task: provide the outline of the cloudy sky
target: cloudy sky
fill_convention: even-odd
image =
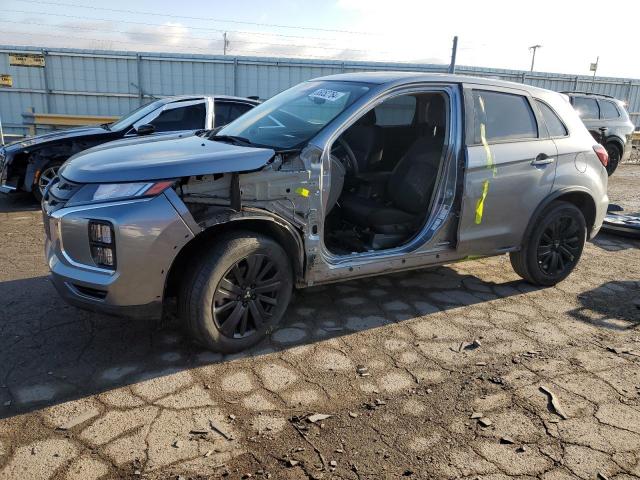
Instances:
[[[77,0],[1,0],[0,44],[144,51],[162,51],[223,54],[223,33],[227,32],[227,53],[231,55],[249,55],[408,62],[448,63],[453,35],[460,36],[457,64],[528,70],[531,62],[530,46],[540,44],[536,59],[535,70],[576,74],[589,74],[589,64],[600,57],[598,75],[640,78],[640,56],[634,55],[639,37],[632,27],[640,16],[640,0],[583,1],[541,0],[534,2],[459,0],[436,1],[430,0],[240,0],[227,1],[165,0],[111,0],[107,2],[81,2]]]

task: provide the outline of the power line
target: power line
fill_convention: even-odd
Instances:
[[[228,47],[230,42],[244,44],[257,44],[276,47],[314,49],[355,52],[368,53],[389,54],[392,52],[372,52],[368,50],[316,45],[288,44],[257,41],[228,39],[225,31],[223,37],[223,48]],[[93,27],[84,27],[72,25],[58,25],[34,22],[21,22],[25,25],[30,25],[50,27],[60,29],[69,29],[91,31],[110,33],[118,33],[130,35],[156,35],[158,32],[134,32],[112,29],[100,29]],[[174,34],[162,32],[164,37],[198,40],[214,41],[218,42],[220,40],[213,40],[207,37],[203,37]],[[165,28],[173,28],[173,26],[167,25],[157,24],[157,26]],[[9,20],[0,20],[0,23],[16,23]]]
[[[210,27],[184,26],[190,29],[223,33],[225,32],[244,34],[290,38],[322,40],[329,39],[325,37],[315,37],[281,34],[277,33],[249,31],[238,30],[220,29]],[[82,20],[100,21],[114,23],[124,23],[147,26],[155,26],[164,27],[171,25],[163,24],[116,19],[118,20],[66,14],[47,12],[47,16],[54,16]],[[3,9],[2,12],[17,13],[41,16],[40,12],[29,11],[25,10],[7,9]]]
[[[144,45],[156,47],[160,46],[169,48],[182,48],[186,50],[199,50],[210,54],[212,49],[203,47],[196,47],[191,45],[177,44],[172,45],[163,43],[144,43],[132,41],[122,41],[118,40],[83,37],[64,35],[59,35],[48,33],[36,33],[20,31],[4,31],[1,33],[23,35],[31,37],[42,37],[40,36],[63,38],[67,40],[82,40],[94,42],[107,42],[119,44],[134,45]],[[269,55],[262,51],[241,48],[233,50],[239,50],[239,54],[248,53],[253,53],[265,57],[278,55]],[[310,55],[306,54],[284,54],[294,56],[297,58],[310,58],[328,60],[327,56]]]
[[[197,16],[199,17],[161,13],[147,11],[120,9],[94,6],[94,5],[89,6],[60,2],[54,2],[42,0],[17,0],[28,3],[52,5],[56,6],[82,8],[94,10],[110,11],[110,12],[148,15],[204,21],[210,21],[222,23],[242,24],[256,26],[280,28],[303,30],[318,31],[337,33],[343,33],[359,35],[382,35],[368,32],[333,29],[320,28],[268,23],[240,21],[236,20]]]

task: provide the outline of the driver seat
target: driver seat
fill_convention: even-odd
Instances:
[[[385,203],[378,199],[366,198],[353,193],[345,193],[341,198],[340,203],[345,219],[356,225],[369,229],[375,233],[386,234],[409,234],[414,232],[424,220],[436,182],[442,151],[442,145],[427,136],[421,136],[412,145],[393,170],[386,186],[388,202]]]

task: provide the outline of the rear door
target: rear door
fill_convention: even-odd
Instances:
[[[467,161],[465,174],[463,202],[459,233],[459,251],[469,255],[494,253],[511,250],[520,245],[523,233],[536,207],[550,192],[554,182],[557,152],[555,144],[549,137],[537,107],[526,91],[516,89],[470,85],[464,87],[466,126],[465,130]]]

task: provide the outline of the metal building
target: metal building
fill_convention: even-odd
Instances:
[[[446,72],[447,65],[317,60],[164,53],[134,53],[130,52],[69,49],[44,49],[32,47],[0,46],[0,114],[5,134],[26,134],[23,115],[29,109],[42,113],[113,116],[126,113],[152,98],[180,94],[222,94],[246,96],[255,95],[265,99],[304,80],[325,75],[344,72],[386,70]],[[529,84],[557,91],[570,90],[590,91],[610,95],[625,101],[636,125],[640,128],[640,80],[570,75],[460,66],[456,73],[496,78]]]

